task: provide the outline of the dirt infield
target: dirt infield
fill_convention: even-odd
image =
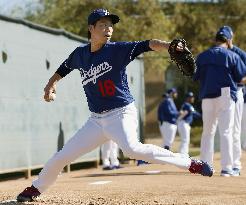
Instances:
[[[179,169],[175,167],[167,165],[143,165],[138,167],[134,165],[128,165],[122,169],[111,171],[102,171],[101,168],[95,169],[89,169],[71,172],[70,174],[64,174],[59,177],[56,183],[35,202],[25,204],[42,205],[50,204],[63,205],[77,204],[90,205],[172,205],[242,205],[246,204],[246,174],[244,173],[246,162],[246,153],[243,153],[243,171],[241,177],[231,177],[227,178],[219,176],[220,167],[219,162],[219,155],[216,155],[215,162],[215,168],[218,172],[211,178],[191,174],[184,170]],[[24,204],[12,201],[20,191],[31,184],[31,180],[20,179],[16,180],[5,181],[0,183],[0,204],[5,205]]]

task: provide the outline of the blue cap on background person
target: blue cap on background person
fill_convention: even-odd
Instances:
[[[177,93],[177,92],[176,88],[170,88],[172,89],[168,89],[167,92],[169,94],[173,93]]]
[[[226,25],[222,27],[221,26],[221,30],[222,28],[227,29],[233,36],[233,31],[231,27]]]
[[[114,24],[118,23],[120,19],[117,15],[113,14],[110,14],[108,10],[104,9],[97,9],[93,11],[88,17],[88,25],[93,25],[96,21],[100,20],[103,17],[107,17],[111,18],[113,24]]]
[[[227,26],[224,26],[222,27],[217,31],[216,36],[222,36],[226,38],[228,40],[232,39],[233,35],[233,33],[231,27]]]
[[[194,97],[194,96],[193,92],[187,92],[185,95],[186,98],[190,97]]]

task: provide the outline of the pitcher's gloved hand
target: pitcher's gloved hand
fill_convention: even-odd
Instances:
[[[174,39],[170,44],[168,51],[170,55],[172,61],[175,62],[178,68],[182,73],[184,75],[190,77],[192,77],[196,69],[196,65],[195,60],[192,54],[189,50],[186,45],[186,41],[183,39]]]

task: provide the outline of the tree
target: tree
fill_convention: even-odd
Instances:
[[[236,45],[240,46],[242,48],[246,49],[246,43],[244,40],[246,36],[246,27],[245,23],[246,17],[245,15],[246,11],[246,5],[244,0],[233,0],[235,1],[228,0],[224,0],[222,1],[221,2],[221,7],[218,8],[219,11],[218,11],[221,15],[219,19],[220,21],[220,25],[230,25],[235,33],[235,37],[234,41]]]
[[[87,18],[91,11],[96,8],[105,8],[120,16],[120,23],[115,25],[115,30],[112,41],[126,41],[143,40],[155,38],[167,40],[170,32],[170,21],[161,9],[159,2],[156,0],[110,0],[106,1],[102,0],[75,0],[71,1],[61,0],[46,0],[40,2],[43,3],[43,8],[35,15],[28,16],[27,18],[40,24],[42,24],[56,28],[62,28],[68,31],[84,37],[87,36]],[[145,64],[146,69],[164,69],[167,62],[163,56],[168,54],[159,54],[155,53],[146,53]]]
[[[216,3],[178,3],[169,5],[169,12],[172,19],[172,23],[175,27],[173,35],[181,36],[184,37],[192,48],[192,50],[195,55],[207,48],[213,45],[216,32],[221,26],[226,25],[230,25],[236,33],[236,37],[235,42],[241,46],[246,47],[245,42],[240,40],[245,38],[246,34],[245,15],[246,9],[245,0],[221,0]]]
[[[214,4],[200,4],[198,3],[188,4],[179,3],[175,5],[172,21],[175,26],[175,31],[174,35],[183,37],[188,43],[192,51],[195,55],[203,50],[209,46],[213,43],[214,36],[216,29],[216,20],[217,16],[215,11],[216,9]]]

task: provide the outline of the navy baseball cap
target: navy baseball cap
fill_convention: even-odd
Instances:
[[[231,27],[227,26],[224,26],[220,28],[217,32],[216,36],[219,35],[223,36],[228,40],[232,39],[233,35],[233,33]]]
[[[177,93],[177,92],[176,88],[170,88],[172,89],[168,89],[167,92],[169,94],[173,93]]]
[[[185,94],[186,98],[190,97],[194,97],[194,96],[193,92],[188,92]]]
[[[226,25],[220,28],[224,28],[228,30],[228,31],[232,33],[233,36],[233,31],[231,27]]]
[[[107,17],[111,18],[113,24],[114,24],[118,23],[120,19],[117,15],[113,14],[110,14],[108,10],[104,9],[97,9],[93,11],[88,17],[88,25],[92,25],[93,24],[97,21],[101,19],[103,17]]]

